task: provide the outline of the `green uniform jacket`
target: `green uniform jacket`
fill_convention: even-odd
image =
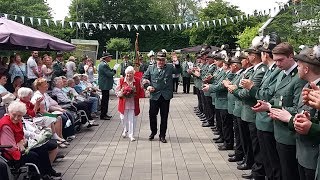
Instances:
[[[217,85],[219,83],[220,79],[224,77],[226,73],[223,69],[219,71],[218,69],[217,69],[214,74],[213,80],[212,78],[211,80],[211,84],[209,85]],[[215,91],[211,91],[209,86],[209,88],[210,95],[212,99],[212,103],[215,107],[216,102],[215,104],[216,93]]]
[[[114,81],[113,78],[114,74],[115,76],[115,71],[110,68],[107,62],[103,61],[98,65],[98,84],[100,89],[103,90],[111,90],[113,86]]]
[[[307,82],[303,80],[298,77],[298,71],[296,66],[287,77],[286,75],[281,81],[281,77],[284,75],[284,71],[280,72],[277,78],[276,86],[274,95],[270,101],[270,103],[273,107],[284,108],[292,114],[297,113],[299,100],[302,89]],[[288,129],[288,124],[274,119],[274,132],[275,140],[280,143],[287,145],[296,145],[295,133]]]
[[[201,75],[199,76],[201,77],[198,77],[194,76],[194,86],[199,89],[202,89],[202,82]],[[202,64],[198,64],[198,66],[201,70],[203,65]],[[201,72],[199,73],[201,74]]]
[[[235,75],[235,74],[228,71],[219,79],[215,85],[210,85],[210,86],[209,90],[216,93],[215,102],[215,108],[218,109],[223,109],[227,110],[228,108],[228,100],[227,96],[228,92],[227,90],[222,83],[223,80],[228,79],[231,81],[232,81]]]
[[[233,95],[235,94],[231,94],[234,96],[235,103],[233,113],[233,115],[237,117],[241,117],[241,113],[243,105],[242,104],[242,100],[239,98],[235,96]],[[241,80],[245,75],[244,72],[245,74],[245,68],[241,73],[239,77],[233,82],[233,85],[237,85],[238,86]]]
[[[153,100],[157,100],[162,96],[163,96],[165,100],[169,100],[173,98],[173,88],[172,84],[173,84],[172,76],[173,72],[173,68],[174,68],[172,64],[166,64],[163,69],[160,73],[159,70],[156,65],[151,65],[143,75],[143,79],[148,79],[150,82],[150,86],[154,87],[155,91],[151,93],[150,94],[150,99]],[[149,85],[144,85],[146,87]]]
[[[255,98],[261,100],[270,101],[275,92],[275,88],[278,74],[281,72],[281,69],[277,68],[278,67],[274,64],[271,69],[270,71],[269,67],[266,73],[262,80],[260,88],[256,86],[252,87],[249,92],[251,96],[255,96]],[[257,112],[256,115],[256,125],[257,129],[262,131],[273,132],[273,120],[269,117],[267,112]]]
[[[211,74],[211,75],[215,72],[216,68],[216,67],[213,63],[210,68],[210,65],[207,66],[207,73],[204,78],[208,75]],[[209,92],[204,92],[204,95],[207,96],[211,96],[211,93]]]
[[[228,100],[228,113],[230,114],[234,114],[235,104],[236,98],[233,94],[232,95],[229,91],[227,96]],[[241,71],[237,74],[236,74],[231,82],[233,84],[237,84],[235,83],[239,84],[241,77],[241,75],[244,70],[242,68]],[[239,115],[238,117],[240,117]],[[240,112],[239,113],[240,115]]]
[[[189,68],[187,60],[186,62],[185,60],[182,64],[182,77],[191,77],[191,73],[190,75],[187,71]]]
[[[317,162],[319,154],[319,146],[320,140],[319,136],[317,137],[306,135],[302,135],[298,133],[296,133],[296,156],[300,165],[306,168],[315,170],[317,167]],[[298,108],[298,112],[301,112],[302,110],[309,111],[310,113],[310,117],[314,117],[312,119],[313,119],[313,123],[318,124],[319,124],[319,122],[318,118],[314,118],[316,116],[318,115],[318,111],[308,106],[304,105],[300,98],[299,106]],[[289,124],[289,128],[294,131],[293,121],[293,117]],[[318,87],[320,84],[320,82],[318,82],[317,85]]]
[[[257,102],[255,97],[250,95],[249,92],[249,90],[244,89],[240,87],[241,88],[236,89],[234,93],[234,95],[242,99],[242,103],[243,105],[241,113],[241,118],[243,121],[250,122],[255,122],[256,117],[256,113],[250,108],[256,104],[256,102]],[[253,81],[253,83],[259,87],[261,84],[261,82],[265,73],[267,69],[267,66],[264,64],[260,64],[256,69],[255,71],[254,68],[250,69],[247,73],[249,73],[249,79]],[[244,75],[247,76],[247,75],[248,74]],[[251,71],[251,75],[250,73]]]

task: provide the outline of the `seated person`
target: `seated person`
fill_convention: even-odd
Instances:
[[[73,79],[75,81],[73,81],[74,83],[73,84],[69,84],[69,87],[74,88],[76,92],[82,96],[83,96],[89,100],[89,101],[93,103],[92,108],[93,108],[95,109],[91,111],[93,112],[97,112],[99,103],[99,99],[96,97],[88,96],[87,92],[82,89],[82,85],[80,85],[80,77],[77,75],[75,75]]]
[[[31,101],[31,97],[33,96],[33,91],[29,88],[23,87],[18,90],[18,95],[19,101],[25,104],[27,109],[27,111],[26,115],[28,115],[28,117],[32,118],[33,122],[34,122],[40,126],[48,127],[51,129],[52,135],[52,139],[56,140],[59,145],[59,147],[64,148],[66,148],[69,143],[64,139],[62,137],[62,121],[61,117],[54,118],[50,118],[46,116],[41,117],[37,117],[37,113],[40,108],[41,104],[41,103],[44,99],[44,97],[39,97],[41,98],[36,99],[34,105]],[[60,134],[61,136],[57,135]]]
[[[0,145],[10,145],[13,147],[6,150],[3,155],[7,160],[12,161],[18,161],[23,164],[28,163],[32,163],[36,165],[39,169],[41,175],[43,179],[52,179],[51,176],[58,176],[62,174],[56,173],[53,169],[51,165],[49,157],[48,152],[36,148],[32,149],[27,153],[25,153],[26,148],[28,148],[26,139],[24,138],[24,134],[22,122],[22,118],[27,112],[25,104],[17,101],[13,101],[8,107],[8,111],[9,115],[6,115],[0,119]]]
[[[87,103],[83,102],[72,101],[70,97],[62,90],[63,84],[63,82],[61,77],[55,77],[53,81],[53,85],[54,87],[52,93],[53,95],[57,97],[58,102],[67,103],[72,103],[76,108],[80,110],[84,110],[88,116],[88,118],[92,120],[92,119],[91,115],[95,115],[94,111],[92,114],[91,113],[91,111],[90,111],[88,106]],[[98,125],[92,121],[88,122],[84,121],[83,123],[86,123],[85,126],[90,127],[94,125],[94,126]],[[92,107],[92,104],[91,105]]]
[[[4,86],[7,82],[7,78],[6,74],[0,74],[0,94],[2,97],[10,93]],[[16,93],[19,88],[18,86],[12,94],[16,96]]]
[[[62,134],[64,138],[74,139],[75,137],[74,126],[73,121],[74,123],[73,115],[68,111],[64,109],[54,100],[47,94],[48,88],[48,84],[46,80],[47,79],[41,78],[37,78],[34,83],[34,87],[37,91],[34,94],[31,100],[31,101],[34,105],[36,101],[39,98],[43,97],[45,99],[40,103],[41,105],[39,108],[39,112],[43,114],[48,113],[52,113],[56,114],[62,118],[62,122],[63,126]],[[61,138],[61,134],[57,134],[60,136]]]
[[[13,82],[8,84],[7,86],[7,90],[11,93],[13,93],[17,92],[17,91],[21,86],[22,88],[23,82],[23,81],[22,77],[18,76],[16,76],[13,80]]]

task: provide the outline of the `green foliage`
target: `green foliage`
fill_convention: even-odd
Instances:
[[[110,50],[119,51],[121,52],[130,50],[131,46],[130,39],[126,38],[111,38],[108,42],[106,47],[107,47],[108,51],[110,48]]]
[[[320,17],[319,11],[320,11],[319,0],[305,0],[298,4],[294,5],[292,4],[284,10],[281,11],[279,15],[275,17],[271,24],[266,28],[264,33],[267,34],[271,32],[276,32],[280,36],[282,41],[284,42],[286,41],[293,45],[296,51],[300,45],[307,45],[312,46],[319,43],[320,30],[319,23],[314,23],[310,25],[303,26],[297,27],[293,25],[301,21],[310,20],[318,20]]]
[[[262,23],[257,24],[256,26],[252,27],[246,27],[246,28],[243,32],[239,34],[237,44],[239,44],[239,46],[243,49],[249,48],[251,45],[251,43],[254,37],[258,35],[259,28],[264,24]]]
[[[211,1],[206,8],[202,9],[199,16],[201,21],[207,21],[216,20],[216,27],[211,26],[204,28],[200,28],[194,27],[185,31],[184,33],[190,36],[190,45],[208,44],[217,46],[221,46],[223,44],[229,44],[232,49],[236,46],[237,36],[240,33],[247,27],[255,26],[259,21],[266,19],[262,17],[250,17],[249,19],[245,18],[244,20],[236,21],[233,23],[228,20],[228,23],[226,24],[223,19],[226,18],[244,15],[244,13],[239,10],[237,6],[230,5],[226,2],[221,0],[217,0],[215,1]],[[221,27],[218,21],[218,18],[222,20]]]

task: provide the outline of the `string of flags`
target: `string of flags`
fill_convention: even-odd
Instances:
[[[175,24],[146,24],[142,25],[128,24],[101,23],[81,22],[75,22],[71,21],[67,22],[63,20],[41,19],[43,18],[21,16],[2,13],[5,18],[20,22],[24,24],[28,21],[32,26],[36,24],[40,26],[46,24],[48,27],[52,25],[52,21],[55,26],[60,26],[64,29],[67,25],[71,28],[76,28],[81,29],[83,28],[88,29],[92,29],[92,28],[101,30],[106,29],[111,30],[112,28],[116,30],[120,28],[130,31],[134,28],[136,31],[143,30],[147,30],[147,29],[156,31],[160,29],[169,31],[173,29],[175,30],[178,29],[180,30],[195,27],[199,28],[201,26],[205,28],[212,26],[216,27],[219,26],[226,25],[231,22],[232,23],[238,22],[247,19],[251,16],[272,16],[272,13],[282,10],[290,6],[288,2],[287,4],[267,10],[259,11],[258,13],[251,15],[249,14],[231,17],[226,17],[222,19],[218,19],[203,21],[199,21],[187,22]]]

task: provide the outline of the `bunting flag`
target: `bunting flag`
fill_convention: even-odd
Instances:
[[[131,25],[127,25],[128,30],[131,31]]]
[[[76,22],[77,25],[80,30],[81,28],[81,22]]]
[[[32,26],[33,24],[33,17],[29,17],[29,19]]]
[[[162,24],[159,26],[163,29],[161,30],[165,30],[165,26],[166,25]]]
[[[88,23],[84,23],[86,29],[90,28],[89,27],[89,24]]]
[[[69,22],[70,27],[73,28],[73,22]]]
[[[166,24],[167,29],[170,31],[170,24]]]
[[[61,20],[61,27],[64,28],[64,20]]]
[[[22,22],[24,25],[25,21],[25,16],[21,16]]]
[[[113,26],[117,31],[118,27],[118,24],[113,24]]]
[[[38,22],[38,25],[41,26],[41,18],[37,18]]]
[[[48,27],[49,27],[49,19],[45,19],[45,21]]]
[[[106,24],[106,27],[109,29],[107,30],[111,30],[111,24]]]
[[[194,25],[197,29],[201,23],[203,27],[210,27],[211,25],[210,21],[211,21],[213,26],[216,27],[218,22],[221,27],[224,24],[239,22],[244,20],[245,18],[248,19],[252,16],[265,16],[267,15],[273,17],[275,13],[288,8],[290,4],[287,3],[280,6],[277,6],[270,9],[261,10],[256,13],[251,15],[249,14],[245,14],[238,16],[230,17],[226,17],[219,19],[215,19],[209,21],[201,21],[185,22],[178,24],[144,24],[140,25],[134,24],[106,24],[97,22],[98,23],[84,22],[75,22],[76,26],[73,26],[73,22],[67,22],[71,28],[77,28],[81,29],[83,25],[87,29],[89,29],[90,23],[95,29],[98,28],[101,30],[104,28],[108,28],[110,30],[113,26],[117,31],[119,25],[121,26],[123,30],[128,29],[129,32],[133,28],[138,31],[140,26],[144,30],[146,30],[146,27],[149,27],[149,30],[153,30],[157,31],[159,26],[160,26],[162,30],[166,31],[166,27],[170,31],[172,28],[175,29],[179,28],[179,30],[190,28]],[[56,26],[58,26],[58,21],[50,19],[43,19],[35,17],[30,17],[28,16],[26,21],[30,21],[31,26],[35,25],[34,18],[37,20],[37,25],[42,26],[42,20],[44,20],[46,25],[49,27],[52,22]],[[22,24],[25,24],[26,17],[24,16],[2,13],[5,18],[14,17],[14,21],[19,21],[21,20]],[[65,26],[65,20],[60,20],[61,26],[63,29]]]
[[[230,20],[233,24],[234,22],[233,17],[230,17]]]
[[[55,25],[56,27],[57,25],[57,20],[53,20],[53,21]]]
[[[139,25],[134,25],[134,27],[138,32],[139,28]]]

